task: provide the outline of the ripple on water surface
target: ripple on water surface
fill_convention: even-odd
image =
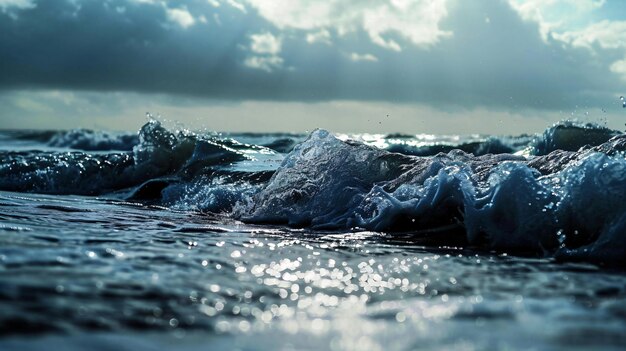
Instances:
[[[209,344],[224,348],[265,349],[290,348],[329,349],[480,349],[533,347],[559,349],[626,346],[623,330],[626,325],[626,279],[622,273],[601,270],[589,264],[556,264],[550,260],[511,257],[504,254],[476,253],[453,248],[426,248],[374,232],[310,232],[279,227],[245,225],[227,219],[124,202],[76,197],[0,194],[0,280],[0,346],[7,349],[33,349],[56,344],[68,349],[79,349],[85,345],[153,350],[168,345],[195,351]]]

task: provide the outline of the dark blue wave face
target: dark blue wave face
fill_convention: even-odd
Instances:
[[[626,262],[624,229],[626,225],[626,161],[622,155],[626,136],[603,127],[566,122],[555,125],[539,136],[501,137],[441,137],[425,143],[423,137],[399,135],[378,136],[356,135],[361,141],[350,140],[345,136],[340,139],[323,130],[315,131],[308,136],[293,134],[265,134],[201,135],[183,131],[169,131],[156,121],[149,121],[136,135],[78,130],[67,132],[5,132],[5,144],[29,141],[42,145],[39,151],[5,151],[0,154],[0,190],[57,194],[101,195],[187,210],[199,210],[250,223],[269,223],[328,230],[350,230],[354,229],[423,234],[440,245],[450,244],[535,255],[547,255],[566,260],[578,260],[623,267]]]

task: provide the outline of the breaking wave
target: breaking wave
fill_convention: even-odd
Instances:
[[[567,122],[556,124],[538,136],[490,137],[479,140],[460,140],[457,144],[433,143],[426,145],[392,141],[412,137],[393,135],[386,137],[386,146],[381,148],[350,140],[342,141],[325,130],[315,130],[303,142],[299,136],[281,136],[257,145],[236,141],[237,136],[222,138],[166,129],[158,121],[149,121],[136,135],[78,131],[47,134],[47,139],[39,136],[40,142],[56,147],[70,147],[81,151],[10,151],[0,153],[0,189],[58,194],[105,195],[181,209],[203,211],[250,223],[270,223],[322,230],[367,230],[408,235],[418,241],[424,238],[439,246],[455,246],[554,257],[559,260],[586,261],[618,267],[626,267],[626,135],[600,126]]]

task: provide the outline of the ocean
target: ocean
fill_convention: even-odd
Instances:
[[[0,131],[0,350],[9,350],[439,350],[622,350],[626,345],[626,134],[596,124],[564,121],[534,135],[501,136],[471,135],[335,134],[321,129],[304,134],[221,133],[170,128],[151,118],[138,132],[8,130]]]

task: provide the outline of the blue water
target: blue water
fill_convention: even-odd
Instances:
[[[535,135],[508,136],[402,135],[336,135],[320,129],[309,134],[218,134],[169,129],[152,120],[137,133],[93,131],[0,131],[0,350],[81,349],[121,350],[290,349],[377,350],[404,349],[623,349],[626,345],[626,196],[626,135],[597,125],[563,122]]]

